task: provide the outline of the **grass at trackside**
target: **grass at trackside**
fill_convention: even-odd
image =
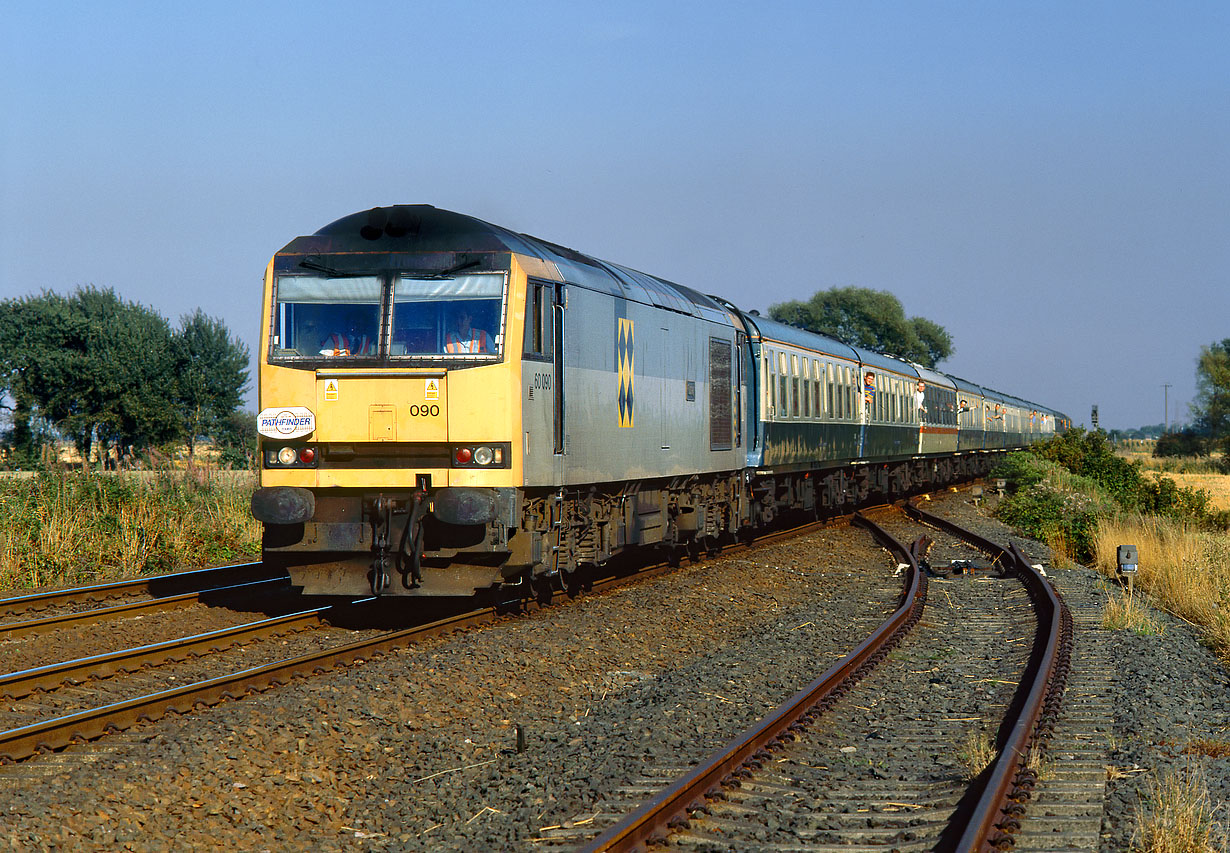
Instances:
[[[995,508],[996,516],[1051,545],[1060,564],[1066,559],[1086,563],[1108,577],[1118,576],[1117,549],[1119,545],[1136,545],[1139,567],[1133,579],[1134,594],[1112,592],[1106,603],[1103,627],[1157,636],[1164,642],[1164,624],[1144,601],[1196,625],[1208,645],[1230,666],[1230,502],[1220,498],[1230,494],[1230,475],[1221,473],[1220,460],[1151,460],[1116,455],[1102,434],[1077,430],[1035,446],[1028,452],[1011,454],[994,475],[1009,479],[1009,495]],[[1220,804],[1214,803],[1199,768],[1188,767],[1153,779],[1137,806],[1133,850],[1162,853],[1227,849]],[[1220,756],[1220,745],[1203,740],[1198,747],[1205,754]]]
[[[1093,566],[1108,577],[1117,575],[1117,546],[1136,545],[1140,559],[1134,585],[1153,604],[1201,627],[1208,644],[1230,664],[1230,513],[1214,505],[1207,492],[1181,486],[1169,475],[1142,470],[1141,464],[1116,455],[1103,434],[1076,430],[1034,446],[1031,451],[1011,454],[995,473],[1009,480],[1009,495],[996,509],[997,517],[1048,543],[1062,557]],[[1110,602],[1117,613],[1108,615],[1112,622],[1141,629],[1127,602]]]
[[[43,471],[29,477],[0,477],[0,589],[19,589],[86,584],[256,558],[260,549],[260,525],[250,517],[249,501],[256,484],[255,472],[197,470],[159,470],[151,472],[98,473],[75,471]]]

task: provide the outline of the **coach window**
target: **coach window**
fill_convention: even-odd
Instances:
[[[803,418],[810,418],[810,412],[809,364],[807,357],[803,357],[801,361],[801,373],[799,377],[801,398],[800,405],[800,413]]]
[[[834,418],[833,383],[833,366],[826,362],[822,364],[822,373],[825,389],[824,397],[825,405],[825,410],[824,414],[829,418]]]
[[[765,368],[765,377],[767,410],[770,415],[776,415],[776,374],[775,355],[771,349],[764,360]]]
[[[798,372],[798,358],[797,354],[791,354],[790,358],[791,366],[791,413],[792,417],[799,417],[800,413],[800,392]]]
[[[807,380],[810,388],[811,412],[812,417],[817,418],[821,416],[822,403],[820,393],[817,362],[813,358],[811,365]]]
[[[814,372],[810,365],[815,363],[804,357],[803,365],[804,405],[804,415],[809,418],[813,416],[813,401],[815,397],[813,383],[814,385]]]
[[[824,415],[823,379],[824,375],[823,370],[823,363],[818,360],[813,360],[812,364],[813,368],[812,374],[813,380],[813,412],[815,417],[819,418]]]
[[[787,377],[787,358],[785,353],[778,353],[778,367],[779,373],[778,377],[779,389],[780,413],[783,418],[788,416],[790,410],[789,405]]]

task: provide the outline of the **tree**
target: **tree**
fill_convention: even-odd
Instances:
[[[150,309],[120,299],[111,289],[102,290],[89,286],[67,297],[49,292],[8,302],[0,316],[0,343],[5,349],[4,375],[8,378],[10,394],[22,406],[36,407],[39,414],[51,421],[62,435],[72,440],[86,461],[96,445],[141,446],[166,441],[178,434],[173,390],[170,328],[164,318]]]
[[[219,451],[218,463],[226,468],[245,469],[253,467],[258,454],[258,435],[256,425],[257,419],[255,414],[236,409],[228,415],[224,423],[215,436]]]
[[[871,349],[919,363],[932,368],[953,353],[951,336],[937,323],[922,317],[906,318],[903,307],[897,297],[888,292],[856,287],[845,287],[816,292],[807,302],[791,301],[770,306],[770,316],[775,320],[829,336],[854,346]]]
[[[1212,443],[1230,455],[1230,337],[1202,348],[1197,364],[1197,396],[1191,408],[1196,420],[1196,427],[1211,439]]]
[[[1190,430],[1183,430],[1164,434],[1158,438],[1152,455],[1159,458],[1166,457],[1199,457],[1207,455],[1206,438]]]
[[[181,418],[180,430],[187,443],[189,455],[194,456],[196,440],[203,436],[211,436],[219,441],[233,430],[229,418],[238,408],[247,383],[249,354],[247,346],[231,335],[222,321],[205,315],[199,309],[181,319],[181,329],[174,334],[172,344],[177,389]]]

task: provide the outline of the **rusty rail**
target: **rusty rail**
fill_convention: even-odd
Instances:
[[[499,621],[509,616],[509,603],[505,602],[450,616],[430,623],[392,632],[370,639],[255,668],[42,722],[0,733],[0,763],[19,761],[39,753],[60,750],[75,742],[92,740],[139,723],[160,718],[168,711],[184,713],[195,707],[214,705],[226,699],[237,699],[250,692],[262,691],[277,686],[294,677],[305,677],[409,645],[427,637]],[[615,587],[674,572],[677,568],[664,561],[629,574],[615,575],[595,580],[591,588],[598,590]],[[840,523],[837,519],[804,524],[794,529],[776,532],[755,539],[754,547],[781,541]],[[753,545],[745,544],[724,549],[723,554],[736,554]],[[521,606],[531,609],[537,606],[527,600]]]
[[[16,596],[0,599],[0,615],[7,616],[73,602],[103,600],[128,595],[146,594],[158,597],[163,597],[204,590],[222,584],[233,584],[240,581],[286,579],[285,571],[270,571],[259,561],[169,574]]]
[[[53,689],[64,684],[79,683],[89,678],[95,679],[106,678],[122,672],[131,672],[170,661],[180,661],[197,654],[218,652],[254,640],[304,630],[320,623],[337,605],[330,605],[185,637],[0,675],[0,699],[19,699],[41,690]]]
[[[229,586],[217,587],[107,607],[95,608],[90,610],[5,624],[0,624],[0,633],[8,638],[140,614],[181,608],[201,600],[205,595],[239,593],[250,595],[286,584],[286,577],[250,581]]]
[[[919,569],[915,553],[903,547],[885,531],[861,515],[855,514],[851,522],[868,528],[876,539],[909,567],[901,603],[895,612],[850,654],[757,724],[714,753],[687,775],[660,793],[634,813],[606,831],[583,849],[587,851],[628,851],[642,848],[645,843],[664,837],[672,823],[686,819],[686,813],[702,804],[707,794],[748,766],[759,766],[778,742],[793,736],[814,714],[816,708],[825,709],[866,671],[876,664],[921,615],[925,603],[926,581]]]
[[[959,805],[949,829],[936,849],[944,851],[1001,851],[1011,847],[1037,778],[1037,771],[1028,766],[1031,750],[1040,750],[1049,737],[1057,717],[1070,664],[1073,624],[1070,612],[1054,588],[1026,560],[1014,542],[1009,549],[909,503],[904,510],[914,518],[944,530],[972,544],[992,557],[1002,570],[1015,572],[1027,589],[1037,614],[1039,629],[1025,672],[997,737],[998,754],[991,766],[979,776],[965,800]]]
[[[141,722],[159,719],[168,712],[185,713],[196,707],[210,706],[227,699],[237,699],[250,692],[262,691],[285,683],[295,677],[308,677],[336,666],[350,664],[387,652],[425,637],[461,629],[500,617],[493,607],[445,618],[429,624],[387,633],[375,638],[355,642],[124,701],[80,712],[0,733],[0,764],[20,760],[38,753],[59,750],[74,742],[92,740],[114,731],[119,731]]]

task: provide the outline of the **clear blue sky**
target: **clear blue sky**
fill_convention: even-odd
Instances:
[[[1171,414],[1187,415],[1198,348],[1230,334],[1230,2],[717,2],[265,3],[16,3],[0,19],[0,298],[94,283],[175,320],[199,306],[256,347],[261,274],[274,250],[348,213],[383,204],[428,203],[470,214],[761,309],[835,285],[891,290],[911,314],[931,318],[951,331],[957,351],[942,369],[1067,411],[1080,423],[1098,403],[1103,427],[1129,427],[1163,420],[1163,383],[1170,383]]]

